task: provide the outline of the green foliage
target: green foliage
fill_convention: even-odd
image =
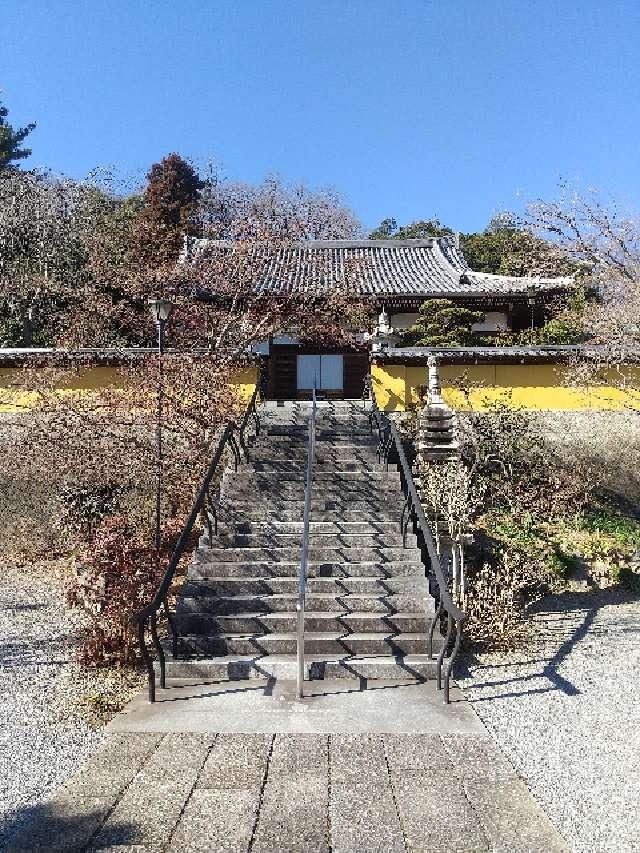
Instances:
[[[507,212],[494,217],[484,231],[460,235],[460,247],[470,268],[479,272],[515,276],[526,276],[530,275],[551,276],[570,275],[578,272],[579,268],[570,258],[560,252],[555,245],[538,237],[519,225],[515,217]],[[370,239],[420,239],[453,235],[454,231],[434,217],[428,220],[419,220],[400,227],[394,218],[384,219],[376,229],[370,233]]]
[[[396,220],[392,218],[388,218],[383,220],[378,227],[370,233],[369,238],[373,240],[388,239],[406,240],[409,239],[423,239],[431,237],[436,237],[449,236],[454,234],[453,230],[441,223],[436,217],[428,220],[419,220],[404,226],[398,226]]]
[[[623,566],[618,569],[617,576],[618,582],[626,589],[635,594],[640,595],[640,574],[629,567]]]
[[[548,562],[549,567],[552,573],[562,580],[567,581],[574,575],[578,568],[580,563],[578,556],[574,554],[568,553],[559,545],[555,545],[553,551],[549,557]]]
[[[4,169],[14,168],[14,162],[27,158],[32,154],[31,149],[22,147],[22,144],[27,137],[36,127],[36,123],[30,123],[24,127],[16,130],[7,122],[8,109],[0,102],[0,174]]]
[[[480,272],[500,274],[503,258],[508,254],[512,240],[512,232],[492,233],[486,232],[464,234],[460,234],[460,245],[464,256],[471,269]]]
[[[396,220],[392,218],[383,219],[379,226],[370,233],[369,239],[374,240],[393,239],[398,226]]]
[[[462,306],[456,305],[451,300],[426,300],[421,306],[418,318],[415,324],[402,335],[402,345],[409,346],[444,347],[471,345],[475,339],[475,335],[472,331],[472,325],[484,319],[484,312],[473,311]]]
[[[579,344],[584,338],[584,333],[577,318],[567,314],[551,318],[540,327],[532,329],[526,329],[515,332],[503,331],[495,335],[478,339],[483,345],[492,346],[542,346]]]
[[[640,523],[634,519],[609,512],[603,509],[589,511],[578,517],[577,524],[578,529],[589,532],[596,532],[603,533],[615,540],[618,544],[624,547],[635,547],[640,546]]]

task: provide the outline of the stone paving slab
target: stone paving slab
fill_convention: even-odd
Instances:
[[[275,779],[303,779],[320,778],[326,785],[328,778],[328,739],[326,735],[305,733],[288,735],[276,734],[274,738],[269,767],[269,776]]]
[[[268,761],[273,742],[273,736],[262,734],[230,734],[216,739],[197,782],[197,788],[229,790],[234,789],[261,788],[266,774]]]
[[[282,779],[277,777],[267,782],[262,795],[260,813],[252,847],[252,853],[312,853],[331,853],[328,822],[328,779],[317,776],[297,776]]]
[[[347,784],[332,784],[329,805],[329,820],[331,829],[332,853],[355,853],[355,851],[366,851],[370,853],[405,853],[406,845],[393,794],[389,785],[379,781],[372,773],[372,782],[368,783],[361,777],[360,781]]]
[[[449,780],[441,775],[434,775],[427,770],[407,770],[393,775],[393,787],[399,814],[409,850],[416,853],[480,853],[491,849],[478,817],[462,786],[454,780]]]
[[[568,848],[555,829],[540,806],[534,799],[526,786],[521,780],[514,779],[500,782],[473,781],[465,783],[467,797],[476,806],[486,835],[491,845],[490,849],[496,853],[567,853]]]
[[[318,733],[266,734],[207,733],[113,734],[80,773],[33,813],[6,849],[8,853],[226,853],[441,853],[568,853],[568,848],[526,787],[485,733]],[[92,778],[97,780],[96,794],[92,792]]]
[[[382,736],[378,734],[337,734],[331,736],[330,743],[331,760],[330,771],[331,787],[338,785],[344,786],[361,784],[365,780],[385,779],[388,769]]]
[[[442,742],[454,768],[455,775],[465,779],[496,780],[516,778],[516,772],[496,743],[487,733],[485,737],[471,736],[462,734],[456,735],[442,734]]]
[[[216,789],[198,789],[193,792],[168,848],[171,853],[246,853],[250,844],[260,805],[261,785],[243,789],[234,786],[228,790]]]
[[[31,813],[17,837],[12,839],[4,849],[4,853],[63,853],[80,853],[86,849],[87,844],[106,819],[114,805],[114,800],[110,798],[85,795],[66,789],[59,789],[43,806],[30,809]]]
[[[385,738],[385,749],[390,771],[392,775],[396,773],[403,774],[407,771],[427,771],[433,774],[444,774],[450,776],[454,774],[454,767],[440,735],[427,733],[416,735],[410,738],[400,735],[391,735]]]
[[[162,847],[171,836],[195,785],[197,773],[180,773],[177,778],[172,780],[159,780],[141,774],[130,787],[116,806],[96,838],[95,846],[102,850],[104,846],[130,843],[141,844],[147,847]]]

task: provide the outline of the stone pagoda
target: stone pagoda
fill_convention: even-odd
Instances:
[[[457,457],[459,453],[459,444],[457,440],[457,426],[455,414],[442,397],[437,362],[435,356],[429,356],[428,363],[428,392],[427,403],[419,414],[417,451],[418,457],[422,462],[446,461]]]

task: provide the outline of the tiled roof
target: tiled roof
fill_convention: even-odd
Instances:
[[[573,285],[573,278],[563,277],[549,279],[490,275],[470,270],[453,236],[418,240],[334,240],[310,241],[275,247],[268,244],[257,244],[251,248],[251,265],[261,265],[264,271],[258,276],[261,286],[274,293],[306,292],[317,293],[338,286],[344,286],[356,296],[395,296],[416,297],[481,296],[495,294],[522,294],[533,285],[539,290],[562,290]],[[190,240],[189,256],[194,257],[212,250],[229,250],[233,245],[222,241]]]
[[[556,363],[563,362],[573,357],[578,357],[596,360],[606,358],[610,351],[607,347],[588,345],[522,345],[509,347],[490,346],[434,348],[428,347],[389,347],[372,353],[372,360],[386,363],[401,364],[409,363],[426,365],[430,355],[445,363],[456,362],[470,364],[483,361],[487,362],[500,361],[514,362],[525,361],[550,361]],[[635,364],[640,359],[640,350],[631,348],[624,357]]]

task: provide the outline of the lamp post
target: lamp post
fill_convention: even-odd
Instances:
[[[155,541],[156,548],[159,555],[161,543],[161,492],[162,470],[162,421],[163,387],[162,357],[164,350],[164,331],[173,309],[173,304],[167,299],[149,299],[149,305],[150,313],[156,325],[158,334],[158,354],[159,374],[157,398],[156,443],[156,464],[157,468],[156,489],[156,508]]]
[[[529,285],[527,288],[527,303],[530,308],[530,344],[533,344],[534,330],[534,308],[536,304],[536,299],[537,289],[535,285]]]

